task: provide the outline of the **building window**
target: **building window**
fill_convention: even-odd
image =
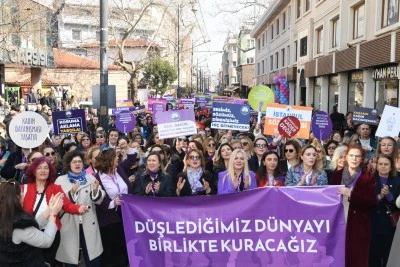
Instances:
[[[397,23],[399,20],[399,7],[398,0],[382,0],[382,28]]]
[[[232,79],[232,83],[236,83],[237,81],[237,77],[233,76]]]
[[[294,53],[295,57],[295,62],[297,62],[298,56],[298,44],[297,40],[295,41],[294,42],[294,47],[295,55]]]
[[[274,26],[275,25],[271,24],[271,40],[275,39],[274,38]]]
[[[286,28],[286,12],[284,11],[282,15],[282,30],[285,30]]]
[[[237,46],[233,46],[232,49],[233,53],[236,53],[237,51]]]
[[[258,61],[257,66],[257,75],[260,75],[260,64]]]
[[[332,48],[338,47],[339,45],[339,34],[338,27],[339,17],[338,17],[332,20]]]
[[[353,31],[353,39],[356,39],[364,36],[364,31],[365,11],[365,5],[364,3],[354,8],[354,12]]]
[[[290,51],[290,46],[287,46],[287,65],[290,65],[291,64]]]
[[[254,63],[254,57],[251,57],[247,58],[247,64],[251,64]]]
[[[307,36],[300,39],[300,57],[306,56],[307,54]]]
[[[364,99],[364,91],[363,72],[361,71],[359,72],[355,72],[350,74],[349,81],[348,99],[348,103],[347,110],[352,111],[354,110],[354,107],[359,107],[363,105]]]
[[[261,41],[259,37],[257,40],[257,50],[260,50],[261,45]]]
[[[305,0],[305,12],[308,12],[310,9],[310,0]]]
[[[279,54],[277,51],[275,54],[275,60],[276,58],[275,62],[276,66],[275,67],[277,70],[279,67]]]
[[[316,53],[319,54],[323,52],[323,27],[321,27],[316,30]]]
[[[262,47],[265,47],[265,37],[263,32],[261,39],[262,37]]]
[[[236,67],[237,66],[237,62],[236,61],[232,61],[232,67]]]
[[[280,29],[279,17],[276,21],[276,31],[277,35],[279,35]]]
[[[329,84],[328,93],[329,97],[328,102],[328,110],[331,111],[335,105],[338,105],[339,99],[339,92],[338,79],[338,75],[334,75],[329,78]]]
[[[281,56],[282,62],[281,60],[282,64],[282,67],[285,67],[285,48],[284,48],[282,49],[281,50]]]
[[[265,74],[265,63],[263,59],[261,65],[262,68],[262,72],[260,73]]]
[[[291,6],[288,6],[287,16],[288,18],[288,23],[287,21],[288,27],[289,27],[291,23]]]
[[[273,55],[271,55],[270,58],[270,71],[273,71],[274,67],[273,69],[274,66],[273,61]]]
[[[301,4],[302,0],[297,0],[296,9],[296,19],[300,18],[301,14]]]
[[[79,30],[73,29],[72,32],[72,39],[75,40],[79,40],[80,42],[81,38],[81,30]]]
[[[247,43],[248,49],[254,48],[254,43],[255,43],[254,39],[251,39],[247,40]]]
[[[386,105],[397,107],[398,107],[398,100],[399,80],[397,79],[389,79],[385,80],[377,80],[376,82],[375,93],[376,93],[375,100],[375,107],[377,110],[379,115],[382,113],[385,106]]]

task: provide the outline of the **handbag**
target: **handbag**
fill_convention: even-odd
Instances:
[[[399,210],[393,211],[391,211],[388,205],[386,205],[387,209],[387,214],[389,214],[390,220],[392,227],[395,227],[396,228],[398,222],[400,217],[400,212]]]

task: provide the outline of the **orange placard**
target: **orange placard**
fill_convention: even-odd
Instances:
[[[279,134],[278,127],[279,122],[285,117],[289,116],[293,116],[300,120],[300,130],[293,138],[309,139],[310,130],[312,115],[312,107],[296,106],[286,105],[273,103],[267,105],[265,121],[264,128],[264,135],[270,135],[275,136]]]

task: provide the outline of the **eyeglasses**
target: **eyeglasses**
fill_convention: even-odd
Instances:
[[[90,141],[90,139],[88,138],[83,138],[82,141]]]
[[[328,147],[328,150],[333,150],[337,148],[334,146],[330,147]]]
[[[214,147],[217,145],[214,143],[211,143],[207,144],[207,147]]]
[[[50,155],[53,156],[56,154],[55,151],[51,151],[53,152],[48,152],[44,154],[46,155],[44,156],[49,157]],[[34,160],[33,158],[32,161]]]
[[[179,141],[187,142],[187,139],[185,138],[186,139],[180,138],[176,139]]]
[[[192,160],[199,160],[200,158],[200,156],[194,156],[192,155],[188,157]]]
[[[99,136],[96,136],[96,138],[103,138],[105,136],[101,135],[97,135]]]
[[[362,156],[360,155],[356,155],[348,154],[347,156],[350,158],[360,159]]]
[[[71,161],[72,164],[83,164],[83,162],[81,161]]]
[[[256,144],[255,146],[258,148],[266,148],[267,146],[267,144]]]
[[[211,130],[209,129],[204,130],[207,132],[211,132]]]
[[[242,146],[246,146],[250,143],[247,142],[241,142]]]
[[[321,153],[323,151],[319,150],[316,150],[317,153]]]
[[[284,152],[287,153],[287,152],[292,153],[296,150],[293,149],[284,149]]]

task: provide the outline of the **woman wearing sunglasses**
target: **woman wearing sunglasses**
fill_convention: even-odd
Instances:
[[[246,154],[243,149],[237,149],[232,152],[230,158],[228,168],[227,170],[218,174],[218,194],[225,194],[239,192],[250,189],[257,188],[257,183],[255,177],[255,173],[249,170],[247,161]]]
[[[279,161],[279,169],[282,174],[285,175],[290,168],[290,167],[298,165],[299,161],[299,157],[301,149],[299,142],[295,140],[297,139],[289,139],[283,146],[283,150],[282,157],[283,159]]]
[[[105,134],[104,132],[97,132],[95,138],[95,146],[98,146],[99,147],[105,144],[106,143],[106,139]]]
[[[22,208],[23,196],[19,183],[11,178],[8,182],[0,182],[0,266],[46,266],[42,251],[41,249],[49,248],[52,244],[56,236],[57,230],[56,218],[62,207],[63,203],[63,194],[59,193],[51,196],[46,211],[48,215],[48,220],[40,221],[42,223],[46,223],[39,226],[37,221]],[[44,231],[39,230],[44,227]]]
[[[205,170],[205,162],[203,154],[200,150],[196,149],[192,149],[185,157],[185,165],[186,167],[182,173],[178,174],[177,187],[176,192],[177,196],[207,195],[212,195],[217,193],[217,191],[213,175]]]
[[[41,150],[44,157],[45,157],[49,160],[56,170],[56,177],[57,177],[63,174],[62,165],[62,163],[57,154],[52,146],[43,146]]]
[[[203,143],[203,151],[206,162],[206,166],[205,166],[207,171],[212,172],[213,170],[213,158],[216,152],[217,146],[217,142],[212,138],[206,138]]]
[[[263,155],[262,160],[262,165],[258,170],[256,177],[258,187],[273,186],[284,186],[285,184],[285,175],[279,172],[278,164],[279,162],[279,157],[277,152],[273,151],[268,151]]]
[[[262,158],[264,154],[264,153],[268,151],[268,142],[266,138],[264,137],[257,137],[254,142],[254,154],[248,161],[248,163],[249,169],[255,173],[259,170],[258,169],[262,164]]]
[[[254,146],[252,141],[249,137],[245,136],[241,136],[240,139],[241,144],[244,151],[245,151],[248,158],[249,159],[253,156],[254,152]]]
[[[81,140],[80,141],[80,147],[79,145],[78,150],[83,151],[87,151],[91,146],[92,145],[90,137],[88,134],[84,133],[82,136]]]
[[[172,149],[172,153],[177,155],[183,160],[186,154],[188,147],[188,138],[187,140],[186,136],[179,136],[179,137],[175,139],[175,143],[173,148]]]

